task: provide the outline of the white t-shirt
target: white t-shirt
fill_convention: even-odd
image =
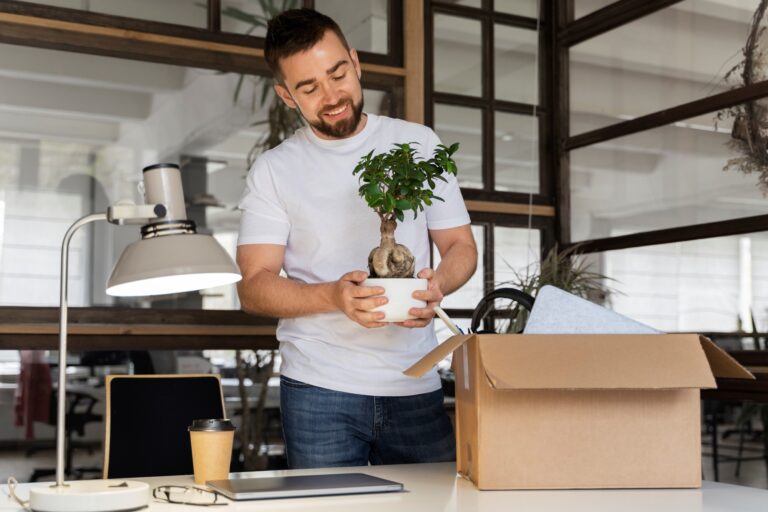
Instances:
[[[360,158],[372,150],[376,153],[389,151],[394,143],[419,142],[415,146],[423,158],[430,158],[439,140],[432,130],[419,124],[368,114],[366,126],[357,135],[341,140],[319,139],[309,127],[304,127],[277,147],[262,154],[250,170],[239,208],[243,211],[238,244],[277,244],[285,246],[284,270],[289,278],[309,284],[335,281],[350,270],[367,270],[368,254],[380,243],[379,217],[358,194],[359,180],[352,172]],[[281,374],[320,387],[351,393],[381,396],[404,396],[434,391],[441,386],[435,370],[420,379],[405,376],[401,372],[437,345],[433,325],[413,329],[391,325],[370,330],[351,320],[341,311],[279,320],[277,332],[282,359]],[[434,193],[446,201],[436,201],[414,220],[412,212],[405,212],[405,222],[399,223],[395,233],[396,241],[409,247],[416,259],[416,272],[429,266],[428,229],[447,229],[469,224],[470,220],[455,178],[447,175],[448,183],[439,181]]]

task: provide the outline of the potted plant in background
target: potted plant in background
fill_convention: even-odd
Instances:
[[[473,313],[472,322],[480,332],[510,333],[514,334],[522,332],[528,319],[530,306],[520,301],[519,292],[528,296],[532,303],[542,286],[550,285],[602,305],[607,304],[609,295],[613,292],[605,283],[613,279],[591,269],[591,265],[583,256],[578,254],[578,244],[561,251],[556,243],[541,261],[532,263],[521,270],[516,269],[503,258],[501,259],[513,273],[513,277],[506,281],[494,283],[495,289],[481,299]],[[438,369],[445,396],[455,396],[455,376],[451,367]]]
[[[414,317],[407,312],[413,307],[425,307],[425,302],[411,298],[414,291],[427,289],[427,280],[414,278],[415,257],[406,246],[396,243],[395,232],[398,222],[404,222],[406,211],[412,211],[414,218],[435,200],[443,201],[433,193],[437,179],[446,182],[445,174],[456,174],[457,168],[452,156],[458,149],[458,142],[450,146],[438,145],[430,159],[426,160],[416,155],[417,143],[396,144],[387,152],[374,155],[372,151],[361,158],[353,172],[360,180],[359,194],[379,217],[381,238],[380,245],[372,250],[368,258],[369,278],[362,284],[366,286],[376,286],[384,288],[388,303],[376,309],[385,313],[384,322],[400,322]]]
[[[236,350],[236,373],[238,380],[238,392],[240,400],[242,420],[237,433],[240,446],[240,460],[243,471],[263,470],[269,467],[269,451],[270,441],[268,434],[269,419],[266,408],[268,391],[268,381],[273,375],[277,350],[260,350],[246,351]],[[258,385],[258,394],[254,404],[249,393],[249,387],[245,382],[249,380],[252,385]]]
[[[599,304],[605,304],[613,290],[604,283],[613,280],[600,272],[593,271],[590,263],[584,256],[579,254],[579,246],[575,245],[561,251],[556,243],[555,245],[540,262],[530,265],[521,271],[513,270],[513,278],[498,285],[501,286],[510,286],[523,292],[535,298],[541,288],[547,285],[554,286],[575,295]],[[522,332],[530,312],[516,303],[512,303],[503,317],[509,318],[509,324],[504,328],[495,330],[512,333]],[[497,307],[497,311],[506,309]]]
[[[233,102],[237,103],[247,79],[253,81],[251,108],[254,113],[269,104],[266,119],[253,122],[250,127],[266,126],[266,131],[255,141],[246,158],[248,170],[252,166],[257,156],[262,152],[273,148],[292,135],[295,131],[303,126],[303,121],[298,111],[287,107],[273,91],[274,79],[266,77],[253,75],[240,74],[234,91]],[[225,5],[220,8],[222,16],[241,23],[246,27],[243,33],[248,36],[258,29],[266,30],[270,19],[286,10],[300,7],[302,3],[298,0],[252,0],[253,12],[249,12],[234,5]],[[206,3],[198,3],[201,8],[208,8]],[[257,96],[260,90],[260,96],[257,107]]]

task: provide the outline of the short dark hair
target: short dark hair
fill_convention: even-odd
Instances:
[[[264,49],[265,59],[275,78],[282,82],[283,78],[279,66],[279,60],[309,49],[322,39],[327,31],[333,31],[348,51],[349,46],[338,24],[331,18],[312,9],[302,8],[286,10],[269,21]]]

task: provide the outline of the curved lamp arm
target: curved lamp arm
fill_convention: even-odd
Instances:
[[[67,343],[68,273],[69,248],[72,237],[79,228],[87,224],[103,220],[116,224],[125,224],[145,222],[149,219],[159,218],[165,216],[165,207],[161,205],[147,205],[119,204],[109,208],[107,213],[90,214],[79,219],[72,224],[64,235],[61,251],[60,286],[59,350],[59,362],[57,416],[57,440],[56,487],[64,487],[66,427],[66,365]]]

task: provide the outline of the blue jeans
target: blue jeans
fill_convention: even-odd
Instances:
[[[450,420],[443,407],[443,390],[424,394],[398,397],[380,397],[346,393],[313,386],[281,375],[280,399],[283,431],[289,468],[307,468],[341,466],[355,466],[450,461],[455,460],[455,438]]]

